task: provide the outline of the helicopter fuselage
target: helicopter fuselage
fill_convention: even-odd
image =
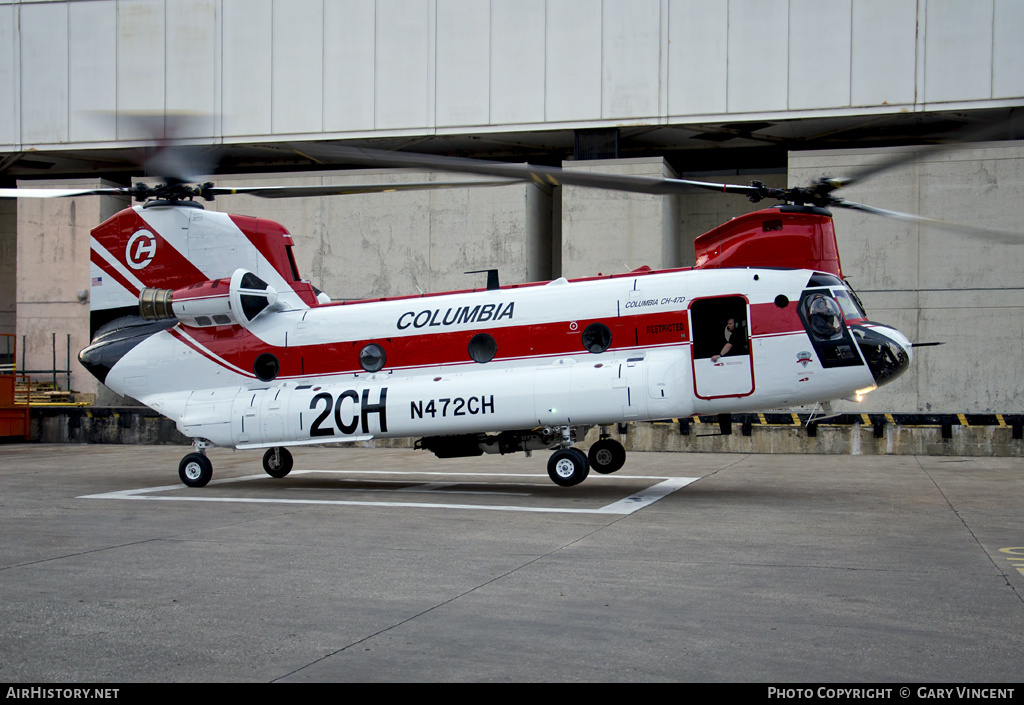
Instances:
[[[408,437],[442,457],[554,449],[548,472],[557,484],[573,485],[585,478],[591,464],[600,472],[615,472],[625,459],[622,445],[604,435],[587,456],[573,446],[590,426],[789,407],[853,397],[896,378],[910,365],[910,342],[895,329],[870,322],[841,275],[830,214],[820,209],[784,207],[744,215],[696,239],[697,267],[552,281],[396,298],[332,303],[297,274],[289,232],[274,222],[161,203],[127,209],[93,230],[94,306],[110,318],[130,301],[138,301],[140,315],[108,322],[78,359],[114,392],[135,398],[173,420],[198,450],[184,459],[178,471],[186,485],[203,486],[211,475],[205,447],[270,448],[263,464],[268,473],[287,474],[291,461],[284,446]]]
[[[104,382],[116,391],[136,398],[176,421],[184,435],[204,438],[216,445],[248,448],[394,437],[464,434],[564,426],[583,426],[790,406],[847,397],[880,383],[851,331],[866,326],[908,351],[907,340],[894,330],[869,324],[857,314],[820,341],[800,313],[801,302],[815,293],[841,300],[847,288],[835,278],[804,270],[724,269],[654,272],[442,295],[295,308],[286,299],[244,325],[196,327],[181,324],[147,338],[113,365]],[[729,320],[735,321],[731,351],[719,357],[727,341],[724,336]]]

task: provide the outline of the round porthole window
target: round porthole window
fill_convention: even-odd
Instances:
[[[481,333],[474,336],[471,340],[468,346],[468,351],[471,358],[478,363],[485,363],[490,361],[495,357],[497,350],[497,345],[495,339],[490,335],[485,333]]]
[[[610,330],[604,323],[592,323],[586,327],[582,335],[582,343],[584,348],[590,352],[596,354],[604,352],[610,347],[612,340],[612,335]]]
[[[359,354],[359,361],[362,368],[368,372],[376,372],[382,369],[386,363],[386,354],[384,350],[380,345],[371,343],[363,347]]]
[[[254,364],[253,369],[258,379],[265,382],[269,382],[276,378],[279,372],[280,366],[278,359],[273,354],[265,353],[257,357]]]

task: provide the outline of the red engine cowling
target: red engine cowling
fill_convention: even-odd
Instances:
[[[830,273],[843,278],[831,213],[823,208],[800,206],[780,206],[739,216],[695,239],[696,269],[735,267],[779,267],[816,270]]]

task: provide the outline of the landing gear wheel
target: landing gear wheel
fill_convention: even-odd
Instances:
[[[577,448],[566,448],[555,451],[550,458],[548,464],[548,473],[553,482],[560,486],[567,487],[581,483],[589,475],[589,463],[585,454]]]
[[[601,474],[608,474],[616,472],[624,465],[626,458],[626,452],[622,444],[615,440],[608,438],[596,441],[591,447],[588,456],[591,468]]]
[[[268,449],[263,458],[263,467],[267,474],[275,478],[282,478],[288,475],[293,467],[293,459],[291,454],[285,447],[276,447]]]
[[[212,476],[212,462],[204,455],[198,452],[194,452],[186,455],[181,461],[179,465],[179,477],[184,484],[189,487],[202,487],[208,484]]]

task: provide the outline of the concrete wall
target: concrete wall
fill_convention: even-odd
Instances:
[[[374,137],[703,122],[975,108],[1000,105],[1024,95],[1024,6],[1017,0],[791,0],[787,2],[686,0],[147,0],[47,1],[0,0],[0,152],[132,142],[147,137],[127,118],[132,112],[198,114],[181,137],[249,142],[330,137]],[[96,114],[113,114],[117,119],[97,120]]]
[[[54,369],[54,336],[56,347],[56,367],[66,369],[69,346],[67,337],[70,333],[71,385],[76,392],[96,393],[99,385],[95,378],[79,365],[76,354],[89,343],[90,230],[126,205],[125,199],[104,196],[57,199],[21,199],[17,201],[17,269],[16,284],[19,369],[40,370]],[[116,185],[97,178],[54,182],[32,182],[30,186],[107,187]],[[33,376],[33,379],[48,380],[50,376]],[[57,381],[65,388],[65,379],[61,376]],[[21,366],[22,352],[25,357],[25,366]],[[22,351],[22,335],[26,339]]]
[[[960,223],[1003,229],[1020,234],[1008,243],[971,236],[969,232],[936,228],[839,209],[833,211],[844,274],[859,293],[872,320],[894,324],[916,342],[945,342],[945,346],[916,349],[914,364],[906,374],[891,385],[872,392],[860,406],[840,405],[851,410],[974,412],[1016,413],[1024,409],[1024,289],[1020,267],[1024,258],[1024,146],[1020,142],[993,143],[937,153],[842,190],[841,196],[853,201]],[[790,154],[790,185],[807,184],[824,175],[841,177],[855,172],[860,167],[892,154],[892,150],[870,149]]]
[[[486,274],[465,275],[470,271],[498,268],[503,285],[551,279],[551,192],[540,186],[525,183],[507,186],[395,192],[313,198],[270,200],[247,196],[220,197],[208,208],[268,218],[284,225],[294,237],[296,261],[302,275],[335,300],[383,297],[482,287],[486,282]],[[402,170],[363,170],[339,173],[244,176],[218,175],[218,185],[293,185],[444,181],[459,181],[466,177]]]
[[[561,188],[561,217],[560,274],[568,278],[592,276],[628,271],[646,265],[656,269],[675,267],[680,264],[678,198],[567,186]],[[563,162],[563,168],[580,171],[663,177],[674,177],[676,173],[660,158]]]

